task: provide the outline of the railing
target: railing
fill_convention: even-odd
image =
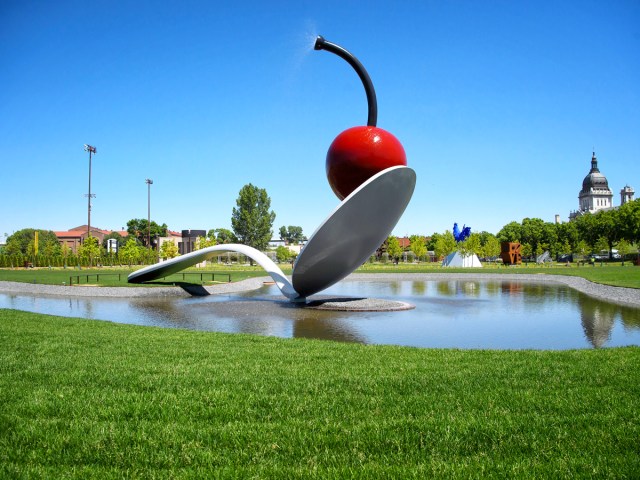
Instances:
[[[69,284],[70,286],[74,285],[74,279],[76,280],[75,282],[76,286],[81,284],[81,279],[85,279],[85,283],[89,283],[90,277],[96,277],[96,283],[99,283],[101,276],[118,276],[118,281],[121,281],[121,273],[97,273],[95,274],[75,275],[69,276]],[[226,277],[227,284],[231,282],[231,275],[227,273],[209,272],[180,272],[182,273],[172,274],[173,275],[182,275],[182,279],[185,280],[186,275],[200,275],[200,281],[204,280],[205,276],[211,276],[211,281],[215,281],[215,276],[221,276]],[[164,279],[168,277],[163,277]]]
[[[182,272],[178,274],[182,274],[182,279],[185,280],[185,275],[199,275],[200,277],[200,281],[203,281],[205,275],[211,275],[211,281],[215,281],[215,277],[216,275],[221,276],[226,276],[227,278],[227,282],[230,283],[231,281],[231,275],[226,273],[206,272]],[[163,279],[167,278],[168,277],[163,277]],[[175,275],[177,274],[172,274]]]
[[[75,275],[69,276],[69,284],[71,287],[74,283],[73,282],[74,277],[76,280],[76,284],[81,284],[80,278],[85,278],[85,283],[89,283],[89,278],[95,276],[96,278],[96,283],[99,283],[100,277],[103,276],[118,276],[118,281],[120,281],[122,274],[118,273],[98,273],[96,274]]]

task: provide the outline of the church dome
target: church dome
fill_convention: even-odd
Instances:
[[[588,175],[584,179],[582,185],[582,193],[588,193],[592,188],[598,190],[609,190],[608,182],[606,178],[599,170],[597,164],[597,159],[594,152],[593,154],[591,164],[591,169]]]

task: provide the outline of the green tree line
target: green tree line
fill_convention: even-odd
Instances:
[[[538,218],[524,218],[521,222],[513,221],[503,226],[495,235],[485,231],[471,234],[464,242],[457,244],[451,231],[433,234],[428,239],[419,235],[411,235],[409,250],[419,259],[425,258],[427,250],[433,251],[438,259],[456,250],[476,254],[482,258],[497,257],[500,253],[500,241],[520,242],[524,257],[532,257],[548,251],[553,257],[564,254],[586,255],[616,248],[623,257],[640,241],[640,198],[611,210],[583,214],[572,221],[563,223],[546,222]],[[60,266],[131,265],[155,263],[158,259],[158,251],[146,247],[149,226],[145,219],[134,219],[127,223],[129,235],[126,241],[116,233],[106,236],[101,246],[93,236],[79,246],[76,253],[61,245],[53,231],[28,228],[19,231],[8,237],[6,245],[0,252],[0,267],[18,267],[30,262],[34,266]],[[198,249],[217,244],[239,242],[264,250],[273,234],[272,227],[276,214],[270,210],[270,199],[265,190],[249,184],[242,188],[232,213],[233,231],[222,228],[209,230],[207,237],[198,241]],[[396,259],[404,252],[394,237],[389,237],[377,252],[377,257]],[[280,229],[281,238],[296,242],[304,239],[301,227],[284,227]],[[151,222],[151,239],[166,235],[167,226]],[[120,246],[117,253],[106,251],[107,238],[117,238]],[[173,247],[167,247],[159,256],[170,257],[178,254]],[[38,235],[37,245],[35,239],[36,231]]]
[[[640,199],[627,203],[615,209],[601,211],[594,214],[586,213],[578,217],[573,221],[558,224],[544,221],[538,218],[524,218],[520,223],[513,221],[503,227],[497,235],[499,241],[521,242],[523,256],[536,256],[548,250],[552,256],[563,254],[578,254],[583,255],[605,251],[611,252],[616,247],[622,255],[628,253],[632,244],[637,244],[640,240]]]

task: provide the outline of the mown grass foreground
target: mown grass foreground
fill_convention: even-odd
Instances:
[[[462,351],[360,345],[142,327],[42,315],[11,310],[0,311],[0,477],[9,478],[321,478],[491,478],[547,478],[589,477],[638,478],[640,471],[640,348],[635,347],[597,350],[563,351]]]

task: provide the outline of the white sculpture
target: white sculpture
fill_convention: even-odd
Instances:
[[[249,246],[236,244],[216,245],[137,270],[128,276],[129,283],[140,283],[162,278],[213,257],[222,252],[230,251],[240,253],[253,259],[268,273],[285,296],[293,301],[303,301],[307,297],[327,288],[346,277],[368,259],[390,234],[410,201],[415,187],[416,175],[410,167],[396,166],[382,171],[372,177],[346,197],[313,234],[299,255],[294,265],[291,283],[279,267],[263,253]]]
[[[415,187],[416,173],[406,166],[406,154],[400,142],[390,133],[377,127],[377,102],[374,88],[368,74],[360,62],[347,50],[318,36],[313,48],[334,53],[348,62],[360,77],[367,95],[368,111],[367,125],[349,128],[337,136],[329,149],[326,164],[329,183],[342,202],[312,235],[294,264],[291,283],[275,263],[256,249],[243,245],[221,245],[207,248],[159,264],[144,268],[129,275],[128,282],[138,283],[161,278],[198,263],[224,251],[239,252],[253,259],[269,273],[284,295],[293,300],[301,300],[330,286],[346,277],[368,259],[390,234],[410,201]]]

